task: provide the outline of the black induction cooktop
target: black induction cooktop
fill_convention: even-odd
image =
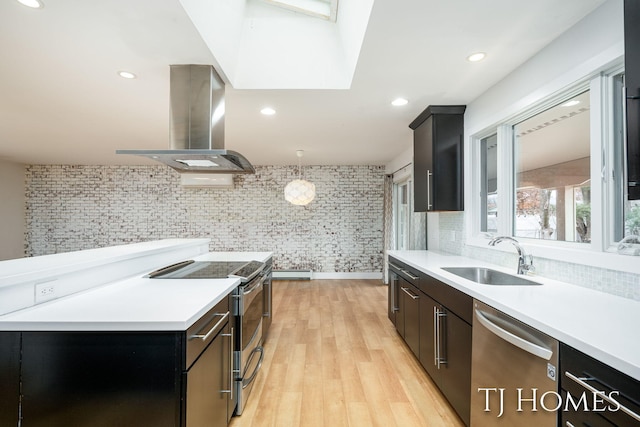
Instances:
[[[159,269],[147,275],[148,278],[159,279],[210,279],[234,277],[240,277],[243,283],[250,280],[254,277],[263,269],[264,263],[257,261],[197,261],[189,260]]]

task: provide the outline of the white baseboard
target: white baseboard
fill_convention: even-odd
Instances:
[[[310,280],[317,279],[319,280],[324,279],[328,280],[335,279],[383,279],[383,272],[313,272],[309,270],[274,270],[272,277],[275,280]]]
[[[382,279],[382,272],[313,272],[313,276],[312,279]]]
[[[311,270],[274,270],[272,274],[272,278],[278,280],[276,279],[285,280],[311,280],[313,274]]]

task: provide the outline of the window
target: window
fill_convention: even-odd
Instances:
[[[493,134],[480,140],[481,160],[482,167],[481,172],[481,207],[482,211],[481,218],[481,226],[480,230],[484,232],[498,232],[497,220],[498,208],[497,185],[497,134]]]
[[[591,239],[590,190],[590,120],[589,115],[590,91],[574,96],[513,126],[513,132],[515,192],[514,236],[541,239],[589,243]]]
[[[466,242],[486,247],[486,233],[514,236],[535,253],[560,260],[608,267],[613,260],[597,256],[602,252],[615,252],[618,242],[626,236],[640,234],[640,201],[627,198],[626,167],[624,136],[624,75],[621,61],[605,69],[596,71],[563,90],[556,91],[499,122],[491,124],[471,138],[472,174],[470,198],[473,214],[466,222],[471,235]],[[626,270],[624,259],[614,260],[618,269]],[[585,249],[593,251],[594,255],[585,256]]]
[[[283,8],[307,15],[328,20],[332,22],[336,22],[338,4],[338,0],[265,0],[266,2],[278,7]]]
[[[410,239],[411,227],[410,223],[411,219],[411,204],[410,197],[411,193],[409,180],[397,183],[394,183],[394,213],[395,249],[400,250],[406,250],[410,249]]]

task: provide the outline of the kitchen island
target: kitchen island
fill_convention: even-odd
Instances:
[[[268,261],[272,253],[207,253],[209,239],[178,239],[82,252],[48,256],[41,268],[32,268],[39,258],[10,261],[12,274],[0,278],[0,294],[21,295],[28,306],[0,316],[0,397],[0,425],[46,426],[78,425],[97,426],[104,425],[183,426],[199,425],[204,416],[213,425],[226,425],[234,409],[230,401],[231,391],[233,338],[229,295],[240,283],[240,278],[185,280],[153,280],[145,277],[151,270],[186,259],[201,260]],[[96,272],[94,285],[86,284],[76,293],[78,277],[86,279]],[[47,291],[62,297],[40,300],[36,294],[44,287]],[[210,393],[211,388],[217,389],[219,393]],[[105,282],[105,271],[111,280]]]

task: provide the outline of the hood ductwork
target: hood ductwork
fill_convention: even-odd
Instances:
[[[166,164],[180,173],[213,173],[236,174],[255,173],[253,166],[246,158],[237,152],[224,149],[224,134],[225,84],[211,65],[170,65],[170,150],[116,150],[117,154],[139,155]]]

